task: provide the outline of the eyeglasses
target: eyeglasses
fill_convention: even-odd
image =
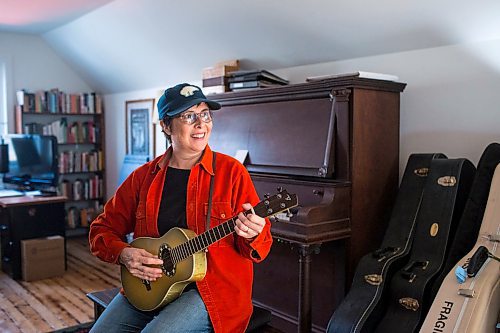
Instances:
[[[208,123],[212,121],[212,112],[209,110],[205,111],[203,111],[199,113],[193,112],[194,111],[185,112],[181,114],[178,116],[183,123],[188,124],[192,124],[196,122],[198,118],[202,121],[206,123]]]

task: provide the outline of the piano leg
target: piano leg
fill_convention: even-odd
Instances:
[[[306,245],[308,244],[300,244],[298,249],[299,255],[299,281],[298,324],[298,333],[307,333],[311,332],[312,326],[311,305],[310,272],[311,254],[318,254],[320,250],[320,244]]]

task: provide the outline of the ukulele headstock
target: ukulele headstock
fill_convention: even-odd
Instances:
[[[291,214],[289,209],[298,206],[298,198],[296,194],[290,194],[284,189],[280,187],[277,193],[272,196],[268,194],[264,195],[264,199],[260,202],[254,207],[253,207],[256,214],[262,217],[269,217],[275,215],[284,211],[288,211],[288,214]]]

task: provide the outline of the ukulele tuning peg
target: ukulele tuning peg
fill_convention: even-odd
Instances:
[[[267,199],[271,198],[270,197],[270,195],[271,194],[268,193],[264,194],[264,198]]]
[[[290,217],[294,216],[293,215],[289,209],[286,211],[286,216],[290,218]]]
[[[277,188],[277,190],[279,193],[283,192],[284,188],[283,190],[283,186],[282,188],[281,186]]]

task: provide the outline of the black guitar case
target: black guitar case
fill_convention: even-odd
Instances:
[[[390,282],[390,290],[387,311],[378,324],[376,332],[417,332],[435,295],[431,295],[432,284],[441,272],[459,221],[461,217],[471,187],[475,172],[475,167],[471,162],[465,159],[433,159],[431,163],[430,171],[424,189],[424,194],[417,220],[414,238],[409,260],[405,267],[395,273]]]
[[[466,204],[448,255],[443,270],[439,276],[435,281],[432,288],[431,294],[436,295],[444,279],[448,273],[455,268],[457,262],[462,258],[474,247],[481,225],[488,200],[492,179],[496,168],[500,161],[500,143],[491,143],[486,148],[480,158],[467,202]]]
[[[364,256],[360,261],[357,267],[350,290],[329,321],[327,332],[331,333],[356,332],[372,332],[385,307],[385,293],[387,282],[394,273],[406,263],[412,243],[416,219],[422,200],[424,186],[432,160],[446,158],[444,154],[412,154],[408,160],[402,180],[384,238],[379,249]]]

